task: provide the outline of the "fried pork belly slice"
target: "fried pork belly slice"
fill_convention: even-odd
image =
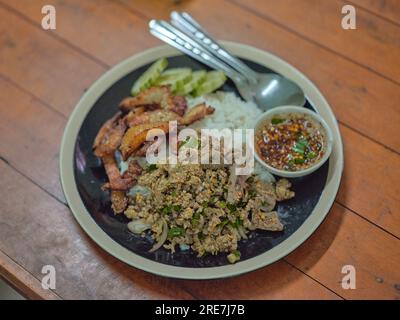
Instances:
[[[156,122],[154,123],[146,123],[142,124],[132,127],[126,132],[124,136],[120,147],[122,158],[124,161],[145,142],[148,132],[153,129],[160,129],[166,133],[169,131],[169,126],[168,122]]]
[[[170,109],[174,103],[172,94],[170,88],[167,86],[161,86],[157,87],[151,87],[148,89],[142,91],[134,97],[129,97],[122,100],[119,106],[121,110],[126,112],[134,109],[141,106],[153,106],[157,105],[163,109]]]
[[[125,191],[121,191],[113,190],[111,192],[111,198],[112,208],[115,214],[118,214],[123,212],[126,208],[128,204],[128,198],[125,193]]]
[[[185,98],[181,96],[174,96],[173,99],[173,104],[170,108],[171,111],[176,113],[181,116],[183,116],[185,113],[187,109],[187,102]]]
[[[253,225],[256,229],[260,229],[270,231],[281,231],[283,230],[283,226],[279,219],[278,215],[276,211],[268,212],[259,211],[257,212],[252,214],[252,218],[251,221]]]
[[[126,172],[124,173],[123,177],[128,177],[128,176],[137,180],[138,178],[141,174],[143,169],[136,160],[130,160],[128,164],[128,168]]]
[[[278,201],[282,201],[294,197],[295,193],[288,189],[291,187],[291,183],[286,179],[280,179],[276,184],[276,196]]]
[[[185,98],[181,96],[173,96],[169,87],[170,86],[160,86],[158,87],[152,87],[141,92],[137,96],[133,97],[129,97],[122,100],[119,107],[123,112],[128,112],[137,108],[144,107],[147,109],[155,109],[160,108],[165,110],[169,110],[183,116],[187,108],[187,103]]]
[[[112,154],[117,149],[120,144],[123,135],[126,129],[125,122],[121,118],[121,113],[119,112],[110,119],[106,121],[100,129],[94,141],[93,146],[94,152],[96,156],[100,157],[106,154]]]
[[[120,175],[120,172],[116,161],[114,155],[106,155],[101,157],[109,182],[103,185],[103,189],[107,189],[125,191],[132,187],[135,182],[135,178],[132,174],[127,174],[123,176]],[[129,171],[129,165],[128,168]]]
[[[144,107],[139,107],[128,112],[124,117],[125,122],[129,127],[129,123],[135,118],[146,111],[146,108]]]
[[[148,111],[140,114],[134,117],[130,117],[129,119],[126,119],[126,124],[130,127],[136,126],[145,123],[163,122],[172,121],[180,121],[181,117],[176,113],[172,111],[162,109],[158,109],[160,110]]]
[[[187,125],[194,123],[194,122],[202,119],[206,116],[213,113],[215,110],[213,107],[207,106],[203,103],[201,103],[188,110],[189,111],[185,114],[184,114],[180,122],[180,124]]]
[[[152,141],[145,141],[139,148],[132,153],[132,156],[137,157],[145,157],[148,149],[154,142]]]

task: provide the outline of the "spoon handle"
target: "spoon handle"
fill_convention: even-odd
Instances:
[[[216,56],[223,61],[224,61],[239,72],[244,76],[250,81],[255,82],[257,81],[257,73],[251,69],[239,59],[232,55],[215,41],[201,26],[198,22],[193,19],[188,13],[184,12],[179,12],[173,11],[171,14],[171,20],[172,24],[181,29],[188,34],[194,37],[200,41],[205,47],[209,52]]]
[[[156,37],[190,56],[214,69],[221,70],[230,78],[236,82],[241,82],[245,81],[241,75],[226,64],[209,53],[205,48],[185,34],[181,32],[165,21],[159,20],[151,20],[149,23],[150,32]]]

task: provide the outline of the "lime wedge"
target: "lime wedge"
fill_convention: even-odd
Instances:
[[[161,73],[165,70],[168,65],[168,63],[167,59],[163,58],[162,58],[153,63],[135,82],[132,87],[131,91],[131,95],[134,96],[138,94],[141,91],[148,88],[154,84],[159,77]]]

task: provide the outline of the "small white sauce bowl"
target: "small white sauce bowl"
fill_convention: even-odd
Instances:
[[[255,140],[257,136],[257,133],[265,123],[266,120],[271,119],[276,115],[295,114],[306,115],[313,119],[317,123],[321,124],[321,125],[325,131],[326,136],[325,137],[326,142],[325,153],[323,157],[317,162],[310,167],[302,170],[296,171],[291,171],[281,170],[273,167],[267,164],[258,154],[254,145],[252,147],[254,154],[256,160],[264,167],[273,174],[281,177],[294,178],[305,176],[315,171],[323,165],[328,159],[332,151],[333,137],[331,130],[325,121],[320,115],[315,112],[310,110],[303,107],[293,106],[280,106],[272,109],[262,114],[258,119],[255,125]]]

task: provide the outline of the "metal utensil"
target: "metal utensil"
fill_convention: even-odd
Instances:
[[[179,12],[173,11],[171,14],[171,23],[202,43],[208,51],[228,64],[247,78],[251,87],[250,91],[254,93],[254,99],[260,108],[266,110],[279,105],[292,105],[303,106],[305,102],[305,98],[303,90],[296,84],[292,81],[280,75],[270,73],[266,74],[258,73],[251,69],[239,59],[232,55],[220,45],[202,28],[200,24],[196,21],[186,12]]]
[[[167,43],[188,55],[214,69],[221,70],[234,82],[239,92],[244,99],[248,101],[253,100],[253,94],[249,89],[248,82],[245,77],[211,54],[201,45],[165,21],[159,20],[151,20],[149,23],[150,32],[159,39]]]
[[[181,31],[164,21],[151,20],[149,24],[150,31],[153,35],[212,68],[222,70],[235,84],[239,92],[244,99],[248,101],[254,101],[262,110],[267,110],[280,105],[304,105],[305,100],[303,91],[295,84],[291,81],[277,74],[260,74],[253,71],[236,58],[231,55],[203,32],[195,31],[204,35],[203,41],[192,35],[187,28],[183,28],[185,32]],[[185,20],[187,26],[191,26],[194,31],[193,23],[186,20],[187,14]],[[177,13],[173,16],[181,18],[180,14]],[[196,31],[200,29],[196,25]],[[177,19],[174,20],[178,26]],[[213,50],[218,47],[218,51]],[[236,66],[234,70],[232,64]]]

